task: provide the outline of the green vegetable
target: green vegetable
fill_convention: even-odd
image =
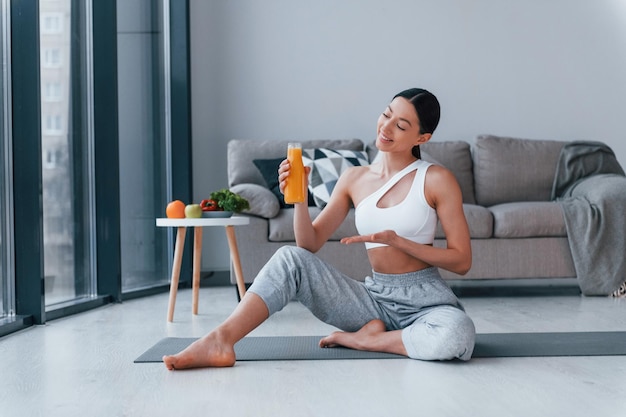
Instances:
[[[227,189],[221,189],[221,190],[210,193],[210,199],[215,200],[220,208],[221,208],[225,211],[231,211],[237,213],[250,208],[248,200],[235,193],[234,193]]]

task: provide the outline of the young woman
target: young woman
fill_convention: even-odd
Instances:
[[[443,167],[420,160],[419,145],[428,142],[439,122],[440,106],[435,96],[426,90],[413,88],[397,94],[378,118],[376,146],[380,152],[376,162],[368,166],[350,168],[342,174],[327,205],[313,222],[305,202],[294,206],[294,227],[297,246],[280,248],[259,273],[247,293],[228,319],[214,330],[178,354],[162,357],[167,369],[232,366],[235,362],[234,344],[295,298],[305,305],[317,318],[342,330],[323,338],[319,347],[343,346],[355,349],[395,353],[422,360],[470,359],[474,347],[475,331],[473,323],[454,294],[439,275],[438,267],[463,275],[471,267],[471,251],[468,227],[463,211],[461,191],[452,173]],[[348,277],[314,255],[344,220],[351,207],[355,207],[355,221],[359,235],[342,239],[344,244],[365,244],[373,274],[361,282]],[[438,219],[446,235],[447,245],[444,249],[432,246]],[[284,190],[290,167],[286,159],[279,168],[280,189]]]

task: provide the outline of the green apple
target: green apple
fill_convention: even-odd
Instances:
[[[190,204],[185,206],[185,214],[186,218],[201,218],[202,216],[202,209],[200,205],[198,204]]]

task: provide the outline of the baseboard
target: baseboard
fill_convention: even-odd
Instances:
[[[576,278],[535,278],[525,279],[490,279],[446,280],[457,296],[462,297],[505,296],[565,296],[580,295],[581,291]]]
[[[223,271],[202,271],[201,274],[200,287],[215,287],[230,286],[234,285],[230,281],[230,271],[227,270]]]

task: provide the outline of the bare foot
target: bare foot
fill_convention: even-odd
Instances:
[[[387,331],[384,323],[380,319],[376,319],[369,322],[356,332],[335,332],[319,341],[319,347],[331,347],[342,346],[358,350],[393,353],[405,356],[409,356],[402,341],[401,330]]]
[[[163,361],[168,370],[209,367],[230,367],[234,365],[236,360],[233,346],[227,343],[223,342],[217,333],[213,332],[196,341],[179,353],[174,355],[164,356]]]

